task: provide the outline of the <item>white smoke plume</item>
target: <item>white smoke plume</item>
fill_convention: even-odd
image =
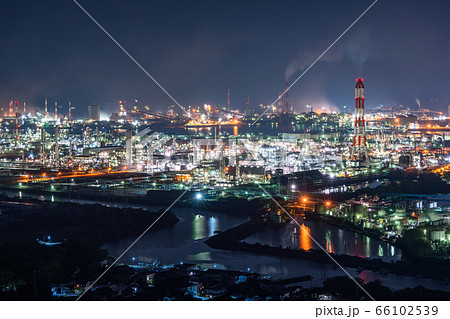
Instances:
[[[285,73],[285,82],[289,81],[293,75],[298,73],[306,69],[320,54],[319,49],[314,51],[309,51],[302,54],[297,58],[290,62],[286,68]],[[330,53],[323,56],[320,61],[325,62],[336,62],[340,61],[342,57],[340,52]]]
[[[415,100],[420,110],[421,106],[421,103],[419,99],[417,98],[415,98]]]
[[[334,47],[321,58],[319,62],[334,62],[336,63],[341,61],[347,56],[356,66],[358,72],[361,72],[368,58],[373,54],[375,49],[372,48],[370,40],[371,38],[368,30],[358,30],[358,32],[351,35],[351,40],[342,40],[342,42]],[[297,57],[288,64],[285,71],[285,81],[289,81],[294,75],[296,75],[310,66],[313,61],[321,54],[324,48],[305,49],[301,49]]]

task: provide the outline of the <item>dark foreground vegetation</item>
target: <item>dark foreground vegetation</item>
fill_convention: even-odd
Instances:
[[[16,198],[8,202],[15,201],[16,205],[4,208],[0,221],[0,243],[30,243],[40,239],[46,239],[49,235],[53,241],[76,240],[93,246],[141,233],[163,212],[162,211],[154,212],[141,209],[106,207],[98,204],[91,205],[65,202],[52,203],[29,199],[25,201]],[[156,229],[175,224],[179,220],[172,211],[168,211],[152,228]]]
[[[51,286],[57,284],[67,282],[81,282],[93,277],[102,268],[102,260],[104,265],[111,261],[106,250],[101,249],[74,241],[69,240],[60,245],[50,246],[41,245],[36,242],[26,243],[10,243],[0,245],[0,300],[50,300],[52,297]]]
[[[72,203],[53,203],[30,199],[9,198],[1,195],[0,236],[0,299],[41,300],[52,299],[51,287],[63,283],[78,283],[83,285],[90,280],[94,280],[112,261],[107,251],[97,248],[100,244],[122,238],[140,234],[161,215],[162,211],[154,212],[141,209],[120,208]],[[178,219],[172,211],[168,211],[151,229],[154,230],[177,223]]]

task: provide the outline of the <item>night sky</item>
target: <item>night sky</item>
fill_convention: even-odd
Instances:
[[[245,95],[249,94],[251,104],[271,104],[284,87],[286,79],[292,81],[360,15],[374,1],[370,0],[264,1],[153,1],[79,0],[80,4],[184,106],[208,103],[225,106],[227,88],[231,90],[231,105],[243,111]],[[52,111],[55,98],[64,107],[70,98],[78,116],[86,116],[88,104],[99,104],[106,114],[117,111],[117,101],[123,99],[132,105],[137,98],[140,105],[148,105],[154,110],[166,111],[166,106],[173,103],[81,10],[74,2],[69,0],[41,1],[1,0],[0,5],[0,107],[7,107],[10,98],[43,109],[44,97],[48,96]],[[381,0],[290,90],[295,111],[305,111],[305,104],[334,110],[353,103],[355,78],[363,76],[366,87],[366,102],[368,107],[395,104],[416,106],[418,98],[423,106],[446,111],[449,104],[450,74],[450,0]]]

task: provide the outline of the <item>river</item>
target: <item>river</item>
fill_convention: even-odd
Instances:
[[[212,249],[203,242],[217,231],[225,230],[244,222],[249,219],[217,213],[175,207],[171,210],[181,219],[176,225],[148,233],[123,257],[123,263],[142,262],[150,262],[156,259],[167,264],[186,262],[199,264],[204,267],[248,271],[272,276],[274,278],[287,278],[296,276],[309,275],[313,276],[313,280],[302,285],[306,287],[321,285],[326,278],[346,275],[338,266],[299,259],[261,255],[245,252]],[[401,251],[386,243],[375,240],[363,235],[357,234],[332,226],[324,225],[314,221],[305,221],[304,226],[316,240],[329,250],[336,253],[345,253],[373,258],[381,258],[385,260],[397,260],[401,258]],[[358,276],[365,282],[379,280],[391,288],[399,289],[421,285],[428,288],[450,291],[449,285],[430,279],[393,275],[388,275],[366,271],[359,273],[353,268],[345,268],[353,276]],[[297,240],[292,234],[296,227],[291,223],[282,228],[269,230],[247,237],[245,241],[304,248],[315,248],[315,244],[301,234],[296,234]],[[134,241],[135,237],[108,243],[101,247],[109,251],[112,256],[118,256]]]
[[[315,240],[325,249],[330,253],[339,254],[344,254],[370,258],[379,258],[387,262],[401,260],[401,250],[388,243],[373,239],[367,236],[355,233],[320,221],[305,220],[299,216],[296,219],[300,226],[292,222],[285,226],[280,228],[273,228],[253,235],[246,238],[245,241],[249,243],[256,243],[267,244],[273,246],[278,246],[304,249],[302,250],[317,249],[321,248],[313,241]]]
[[[238,217],[226,214],[210,212],[189,208],[180,208],[175,206],[171,208],[180,220],[177,224],[161,229],[149,232],[126,253],[120,262],[124,263],[159,261],[164,264],[185,262],[196,263],[204,267],[248,271],[272,276],[274,278],[287,278],[296,276],[309,275],[313,276],[313,280],[303,284],[305,287],[321,285],[326,278],[345,275],[341,269],[333,265],[298,259],[260,255],[244,252],[221,250],[212,249],[203,242],[217,231],[222,231],[247,221],[247,217]],[[317,248],[316,244],[309,238],[308,233],[330,252],[347,254],[373,258],[381,258],[386,261],[401,259],[401,251],[386,243],[375,240],[363,235],[352,232],[319,222],[308,220],[303,223],[302,230],[292,223],[280,228],[267,230],[248,237],[245,241],[251,243],[261,242],[276,246],[297,247],[304,249]],[[450,285],[434,280],[422,278],[394,275],[388,275],[366,271],[359,273],[353,268],[345,268],[353,276],[359,276],[365,283],[376,279],[393,289],[399,289],[421,285],[428,288],[450,291]],[[61,198],[56,195],[25,195],[43,200],[66,201],[89,204],[98,203],[110,206],[144,208],[155,211],[166,207],[160,207],[123,203],[113,203]],[[134,241],[137,235],[101,245],[114,257],[117,257]],[[6,192],[9,196],[18,194],[18,192]],[[304,222],[300,217],[299,222]]]

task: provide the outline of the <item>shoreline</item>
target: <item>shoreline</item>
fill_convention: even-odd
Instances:
[[[20,188],[13,186],[6,186],[2,185],[0,188],[0,195],[2,192],[22,192],[22,196],[26,198],[26,194],[54,196],[58,197],[62,200],[66,199],[71,200],[85,200],[101,202],[142,205],[149,206],[170,206],[183,192],[183,190],[172,190],[168,191],[156,190],[151,190],[142,195],[113,194],[105,192],[92,194],[85,189],[82,191],[62,191],[28,188]],[[219,198],[212,200],[204,200],[200,202],[185,196],[176,203],[178,207],[190,208],[206,210],[213,212],[224,213],[237,216],[247,216],[258,215],[258,213],[265,205],[265,201],[252,200],[250,201],[245,198],[236,197],[227,199]]]
[[[83,203],[42,201],[38,199],[24,197],[20,201],[37,205],[12,205],[8,211],[4,212],[2,217],[9,217],[0,226],[1,231],[0,242],[5,243],[9,242],[18,243],[34,242],[38,238],[45,236],[50,236],[58,241],[67,240],[76,240],[94,246],[100,246],[106,243],[138,235],[145,231],[151,223],[155,222],[162,212],[157,210],[147,210],[142,208],[116,207],[110,207],[96,203],[88,204]],[[176,224],[180,219],[170,210],[153,226],[152,231]],[[11,198],[0,197],[11,205]]]
[[[341,229],[349,230],[350,231],[356,233],[387,243],[391,245],[402,249],[402,251],[406,248],[399,241],[395,241],[382,237],[378,232],[374,231],[372,232],[357,226],[357,225],[350,223],[346,223],[345,221],[335,217],[311,212],[304,212],[305,219],[323,222],[337,227]]]
[[[295,249],[270,246],[266,244],[249,244],[242,240],[255,233],[266,229],[271,226],[253,220],[237,226],[209,238],[204,242],[209,246],[215,249],[220,249],[236,251],[242,251],[265,255],[303,259],[322,263],[335,264],[331,257],[344,267],[346,267],[383,273],[388,273],[405,276],[419,276],[444,282],[447,282],[450,278],[449,272],[444,270],[446,265],[443,265],[443,269],[437,270],[431,273],[419,262],[424,260],[415,259],[417,263],[411,262],[400,261],[388,263],[378,259],[368,259],[357,256],[353,256],[341,254],[340,255],[329,253],[329,255],[321,250],[312,250],[306,251],[299,248]]]

